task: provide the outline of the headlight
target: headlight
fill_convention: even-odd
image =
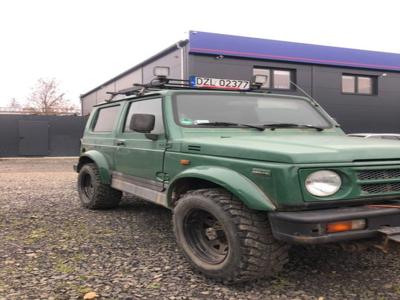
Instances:
[[[315,196],[323,197],[332,195],[336,193],[340,189],[342,182],[340,176],[336,173],[332,171],[325,170],[323,171],[317,171],[311,174],[306,178],[305,182],[305,186],[308,192]]]

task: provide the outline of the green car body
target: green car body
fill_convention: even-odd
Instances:
[[[98,105],[89,117],[83,138],[78,171],[85,163],[94,162],[98,168],[102,182],[122,191],[129,192],[161,205],[173,209],[182,194],[193,187],[220,187],[234,195],[250,209],[264,212],[269,215],[274,235],[277,239],[294,243],[316,243],[355,239],[375,236],[380,225],[400,225],[390,217],[398,213],[396,209],[384,208],[367,211],[367,204],[391,203],[400,197],[400,143],[395,141],[368,139],[347,136],[333,119],[316,103],[304,97],[263,94],[262,97],[287,98],[307,102],[331,125],[321,130],[310,128],[268,128],[260,130],[238,126],[212,127],[186,126],[178,123],[174,101],[177,95],[238,95],[238,91],[172,90],[149,92],[142,96],[136,96]],[[130,102],[145,101],[159,98],[162,104],[163,131],[154,136],[144,133],[125,131]],[[310,174],[320,170],[334,171],[340,176],[342,184],[337,192],[330,196],[319,197],[312,194],[305,188],[305,181]],[[367,227],[358,231],[335,233],[327,233],[325,225],[330,222],[356,218],[367,219]],[[110,132],[95,132],[93,128],[100,110],[116,105],[117,116]],[[373,228],[370,217],[383,219]],[[260,97],[260,93],[239,92],[243,95]],[[363,172],[379,175],[362,176]]]

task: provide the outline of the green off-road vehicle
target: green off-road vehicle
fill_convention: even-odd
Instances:
[[[194,77],[186,82],[160,76],[150,83],[112,94],[113,100],[96,106],[88,120],[81,146],[81,155],[77,166],[79,195],[83,206],[90,209],[101,209],[117,207],[123,193],[129,193],[173,210],[173,228],[177,243],[191,264],[207,276],[227,282],[238,282],[271,275],[281,270],[288,259],[288,249],[291,244],[310,244],[344,242],[382,237],[397,240],[400,234],[400,145],[398,141],[367,139],[346,136],[337,123],[310,97],[272,94],[261,89],[262,75],[253,81],[233,80]]]

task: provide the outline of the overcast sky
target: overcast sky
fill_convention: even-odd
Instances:
[[[69,99],[78,103],[80,95],[178,41],[187,38],[189,30],[194,30],[308,43],[400,53],[400,2],[395,0],[335,0],[331,1],[283,0],[265,1],[221,0],[176,1],[172,0],[130,0],[0,0],[0,106],[6,106],[12,97],[22,102],[30,95],[31,89],[39,78],[55,78],[61,83],[60,88],[66,92]]]

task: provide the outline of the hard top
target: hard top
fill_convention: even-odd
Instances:
[[[141,99],[150,98],[154,96],[166,96],[176,94],[185,94],[183,93],[191,94],[195,93],[202,94],[214,94],[216,93],[232,95],[253,95],[284,98],[289,98],[301,100],[305,100],[314,104],[317,104],[309,98],[303,96],[284,94],[276,94],[263,90],[234,91],[230,90],[216,89],[192,88],[166,88],[164,89],[154,90],[148,91],[140,95],[136,95],[120,96],[123,97],[116,100],[107,101],[94,105],[94,107],[99,107],[121,102],[134,99]]]

